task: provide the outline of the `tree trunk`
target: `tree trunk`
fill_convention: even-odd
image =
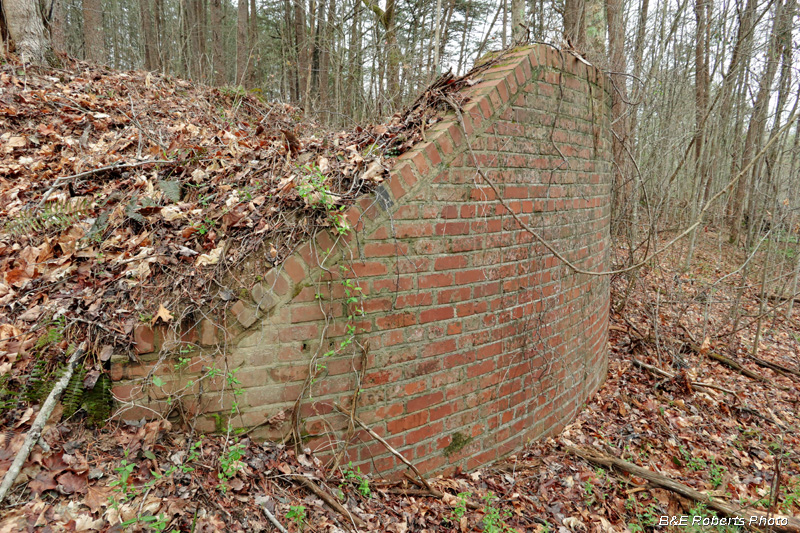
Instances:
[[[436,11],[434,19],[435,23],[434,48],[434,55],[433,62],[432,77],[438,76],[440,72],[439,64],[440,60],[441,24],[441,14],[442,0],[437,0],[436,5]]]
[[[614,167],[613,189],[616,193],[612,209],[615,213],[615,218],[619,219],[623,213],[633,213],[632,203],[633,189],[629,162],[630,158],[626,152],[628,133],[628,122],[626,106],[627,92],[626,77],[620,73],[626,72],[624,15],[622,0],[606,0],[610,70],[618,74],[609,74],[613,84],[611,118],[613,135],[612,144],[612,152]],[[624,229],[629,237],[630,250],[633,250],[634,221],[630,219],[624,221]]]
[[[250,0],[249,13],[249,48],[248,52],[251,58],[249,71],[250,81],[249,86],[256,86],[256,82],[258,74],[257,69],[258,65],[255,51],[258,49],[258,20],[256,14],[256,4],[255,0]]]
[[[66,40],[65,13],[63,0],[52,0],[49,6],[49,13],[46,13],[48,22],[51,43],[54,50],[61,51],[66,51]]]
[[[563,15],[564,33],[564,39],[568,45],[582,52],[586,50],[586,32],[585,9],[585,0],[565,0]]]
[[[321,17],[319,23],[324,28],[321,32],[322,37],[320,45],[319,70],[319,88],[320,108],[324,110],[328,110],[329,101],[330,65],[330,60],[333,44],[333,35],[335,19],[335,4],[334,0],[328,0],[327,5],[327,14],[324,23]]]
[[[85,58],[90,61],[100,63],[106,60],[105,53],[103,23],[103,13],[101,0],[83,0],[82,6],[83,14],[83,34]]]
[[[156,70],[161,70],[160,57],[157,50],[157,41],[154,29],[153,20],[152,5],[151,0],[140,0],[139,4],[140,8],[141,28],[141,34],[143,38],[144,50],[144,68],[149,71]]]
[[[385,14],[386,43],[387,51],[387,90],[390,101],[393,107],[397,107],[401,99],[401,93],[399,81],[400,51],[398,47],[395,11],[396,7],[396,0],[387,0]]]
[[[297,100],[301,105],[304,105],[303,99],[307,82],[307,70],[309,62],[306,41],[306,26],[304,8],[302,0],[294,0],[294,34],[297,58],[296,62],[297,78]]]
[[[2,7],[9,36],[16,48],[16,52],[24,63],[44,63],[50,55],[50,45],[46,37],[44,25],[38,10],[38,4],[36,0],[4,0]]]
[[[524,0],[511,0],[511,11],[512,33],[512,43],[520,43],[524,41],[527,35],[527,30],[523,25],[525,22],[525,4]]]
[[[247,72],[249,60],[248,25],[248,0],[238,0],[237,34],[236,57],[236,85],[244,85],[247,80]]]
[[[212,0],[210,7],[212,46],[213,83],[218,86],[225,85],[226,79],[224,53],[222,39],[222,0]]]

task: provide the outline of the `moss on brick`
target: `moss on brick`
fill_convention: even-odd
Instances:
[[[443,454],[447,457],[458,452],[472,441],[474,437],[468,437],[463,434],[459,432],[455,432],[451,437],[451,441],[449,445],[443,450]]]

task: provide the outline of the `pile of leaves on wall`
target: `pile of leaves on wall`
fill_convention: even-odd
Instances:
[[[7,64],[0,66],[0,284],[0,389],[16,392],[30,386],[17,382],[20,374],[30,377],[36,364],[63,359],[70,345],[89,339],[89,376],[95,380],[112,353],[131,353],[131,333],[138,323],[177,323],[216,300],[217,304],[232,300],[238,287],[226,286],[237,265],[258,250],[268,265],[278,265],[299,244],[324,227],[343,234],[350,228],[341,213],[358,198],[384,181],[393,160],[417,142],[442,110],[445,91],[462,104],[466,100],[454,91],[474,82],[447,74],[409,108],[382,124],[355,127],[349,131],[325,131],[298,108],[282,103],[268,103],[241,88],[212,88],[145,72],[117,72],[77,62],[65,70]],[[46,363],[39,375],[51,375],[55,366]]]

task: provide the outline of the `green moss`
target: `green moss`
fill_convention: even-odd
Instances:
[[[443,451],[444,455],[447,457],[459,451],[467,445],[473,440],[473,437],[468,437],[463,434],[459,432],[455,432],[451,437],[451,442]]]
[[[311,285],[305,282],[301,282],[296,284],[295,285],[293,289],[291,299],[293,299],[305,288]]]

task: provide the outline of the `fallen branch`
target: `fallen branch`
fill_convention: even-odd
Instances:
[[[281,533],[289,533],[285,528],[277,519],[268,509],[266,505],[262,505],[262,509],[269,520],[276,528]]]
[[[634,358],[632,359],[633,365],[642,368],[662,377],[669,379],[674,379],[675,375],[651,365],[642,362]],[[737,401],[741,401],[736,392],[732,390],[711,384],[703,382],[690,381],[691,386],[698,389],[717,390],[734,396]]]
[[[360,528],[366,528],[367,524],[359,517],[353,514],[348,510],[331,495],[325,491],[310,479],[300,474],[289,474],[290,478],[299,482],[345,518],[351,520],[354,525]]]
[[[86,345],[84,341],[75,351],[68,361],[64,374],[54,386],[41,408],[28,433],[23,444],[0,485],[0,505],[4,500],[9,490],[18,476],[34,445],[40,438],[43,429],[71,378],[79,361],[85,352]]]
[[[712,351],[708,351],[706,354],[709,358],[719,362],[724,365],[751,379],[768,383],[772,382],[763,376],[743,367],[738,363],[727,357]]]
[[[789,430],[785,426],[775,419],[774,415],[767,416],[756,410],[752,408],[745,405],[741,406],[734,405],[733,408],[739,411],[761,419],[765,421],[769,422],[773,424],[785,432]]]
[[[395,449],[385,440],[357,417],[353,415],[353,418],[357,424],[370,434],[373,438],[377,440],[389,451],[415,472],[421,483],[432,493],[436,493],[441,494],[433,488],[414,465],[403,456],[400,452]],[[348,413],[340,405],[334,404],[337,409],[344,413]]]
[[[752,519],[756,518],[756,527],[758,520],[773,520],[770,524],[771,530],[781,533],[800,533],[800,519],[783,515],[755,510],[748,510],[746,515],[741,509],[713,498],[708,495],[665,476],[629,462],[601,452],[595,449],[581,449],[567,445],[564,450],[594,464],[623,471],[644,479],[661,488],[669,490],[693,501],[705,504],[709,508],[726,516],[743,519],[748,526],[753,527]]]
[[[744,367],[735,361],[729,358],[711,350],[703,352],[700,346],[694,342],[689,342],[688,345],[691,350],[699,354],[704,354],[708,357],[751,379],[767,383],[772,384],[770,380]]]
[[[796,376],[800,377],[800,371],[793,369],[788,368],[783,366],[776,363],[770,362],[752,355],[749,355],[749,357],[753,362],[762,367],[770,369],[780,374],[787,374]]]

